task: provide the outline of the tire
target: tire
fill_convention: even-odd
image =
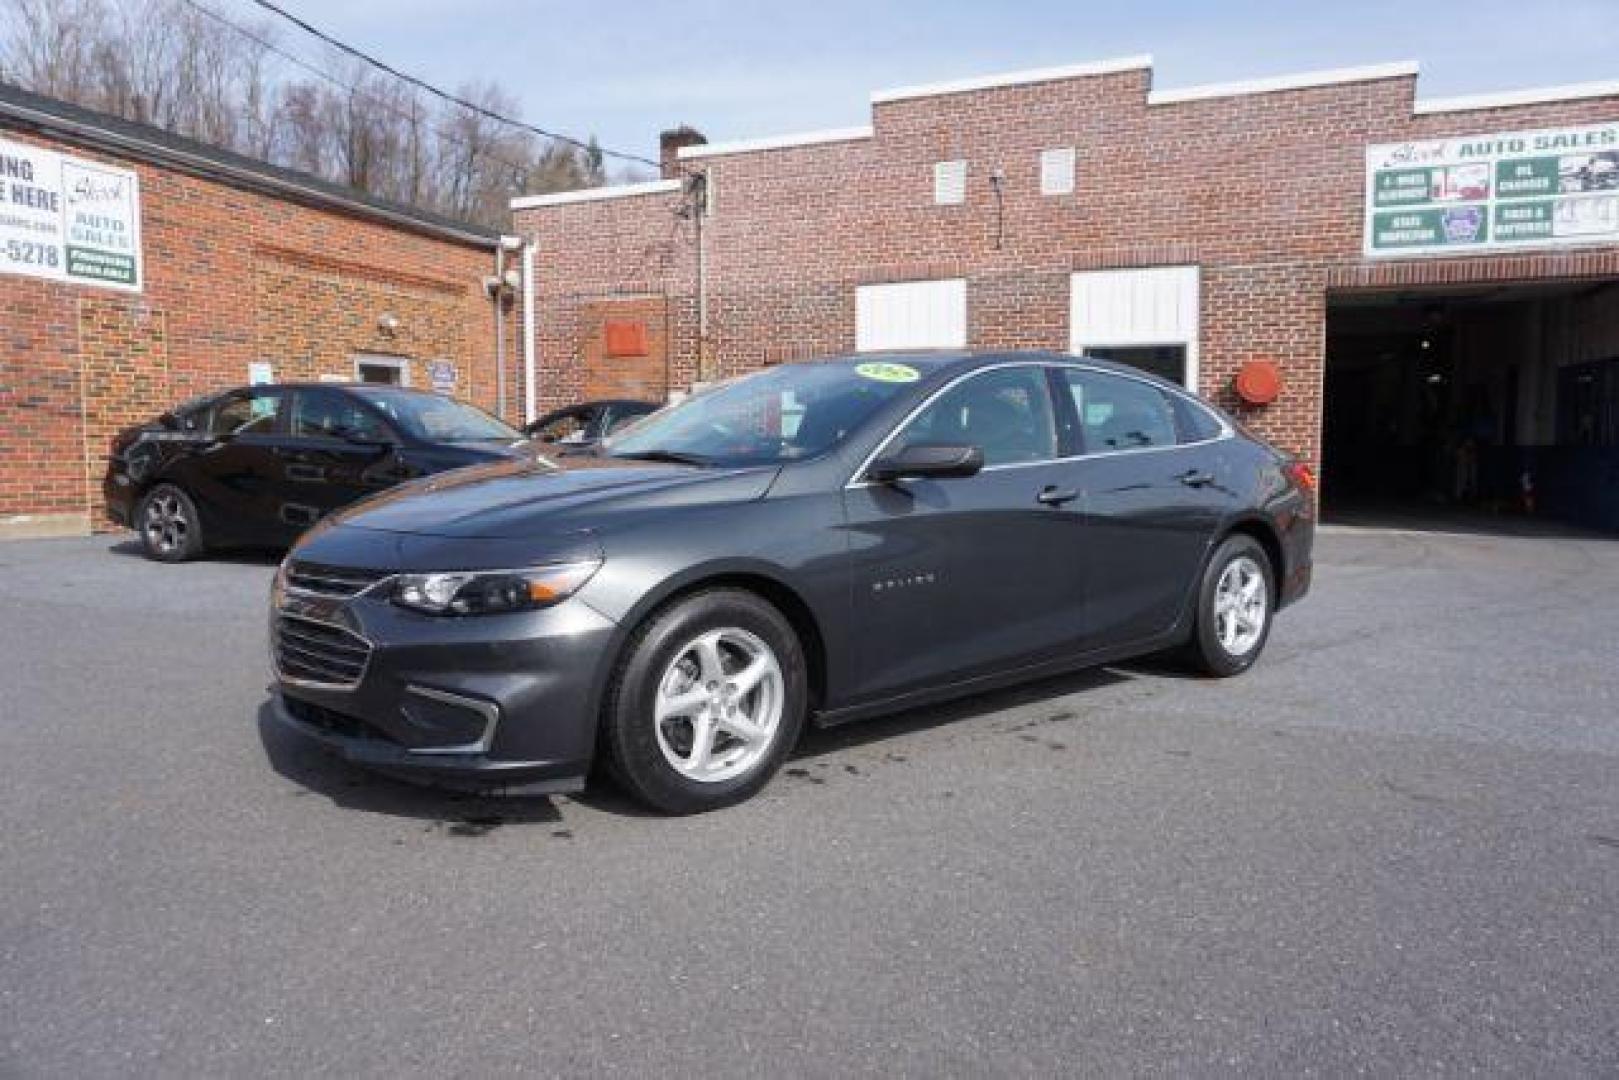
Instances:
[[[147,491],[137,506],[134,524],[140,536],[147,557],[157,561],[174,563],[182,562],[200,555],[204,549],[200,517],[194,503],[183,490],[173,484],[161,483]]]
[[[1241,534],[1229,537],[1216,548],[1206,564],[1198,589],[1194,627],[1186,658],[1198,670],[1213,677],[1230,677],[1244,672],[1256,662],[1267,642],[1275,610],[1276,587],[1269,557],[1257,540]]]
[[[718,809],[744,800],[765,786],[797,741],[807,710],[807,675],[802,646],[790,624],[776,608],[752,592],[726,588],[701,592],[680,600],[652,616],[630,639],[609,685],[604,705],[600,746],[609,772],[630,795],[655,810],[670,814],[689,814]]]

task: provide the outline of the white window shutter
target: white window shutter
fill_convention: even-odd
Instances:
[[[934,167],[934,200],[937,205],[956,205],[964,202],[966,193],[967,163],[964,159],[936,163]]]
[[[1055,196],[1071,194],[1075,189],[1076,153],[1074,147],[1046,149],[1040,153],[1040,173],[1041,195],[1046,196]]]

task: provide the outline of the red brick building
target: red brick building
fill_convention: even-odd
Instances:
[[[526,346],[542,407],[590,396],[660,396],[693,383],[797,357],[896,346],[1042,347],[1112,356],[1178,377],[1323,469],[1326,495],[1522,504],[1527,486],[1562,512],[1619,525],[1619,499],[1602,503],[1597,477],[1619,474],[1619,136],[1619,82],[1431,101],[1419,98],[1415,64],[1396,64],[1177,90],[1155,91],[1149,60],[1130,59],[874,93],[869,127],[719,144],[686,129],[665,136],[665,178],[644,184],[514,200],[515,230],[532,242],[536,268]],[[1271,404],[1245,402],[1233,388],[1239,373],[1279,369],[1281,391]]]
[[[434,387],[493,409],[503,391],[513,420],[523,399],[514,287],[503,290],[505,375],[497,370],[496,300],[487,278],[519,269],[521,253],[494,233],[369,198],[358,192],[0,85],[0,535],[81,532],[100,522],[100,482],[108,440],[116,430],[205,391],[266,380],[371,378]]]

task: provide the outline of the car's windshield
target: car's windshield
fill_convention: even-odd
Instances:
[[[639,420],[609,440],[607,453],[614,457],[678,460],[697,464],[736,465],[774,464],[816,456],[836,446],[874,411],[920,377],[916,368],[899,363],[805,363],[786,365],[736,379]]]
[[[521,439],[520,433],[485,412],[467,404],[433,394],[366,387],[354,388],[353,392],[383,411],[398,427],[414,437],[439,442],[467,442]]]

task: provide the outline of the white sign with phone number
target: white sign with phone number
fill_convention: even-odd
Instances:
[[[139,191],[137,174],[31,145],[0,139],[0,272],[138,292],[142,285]]]

